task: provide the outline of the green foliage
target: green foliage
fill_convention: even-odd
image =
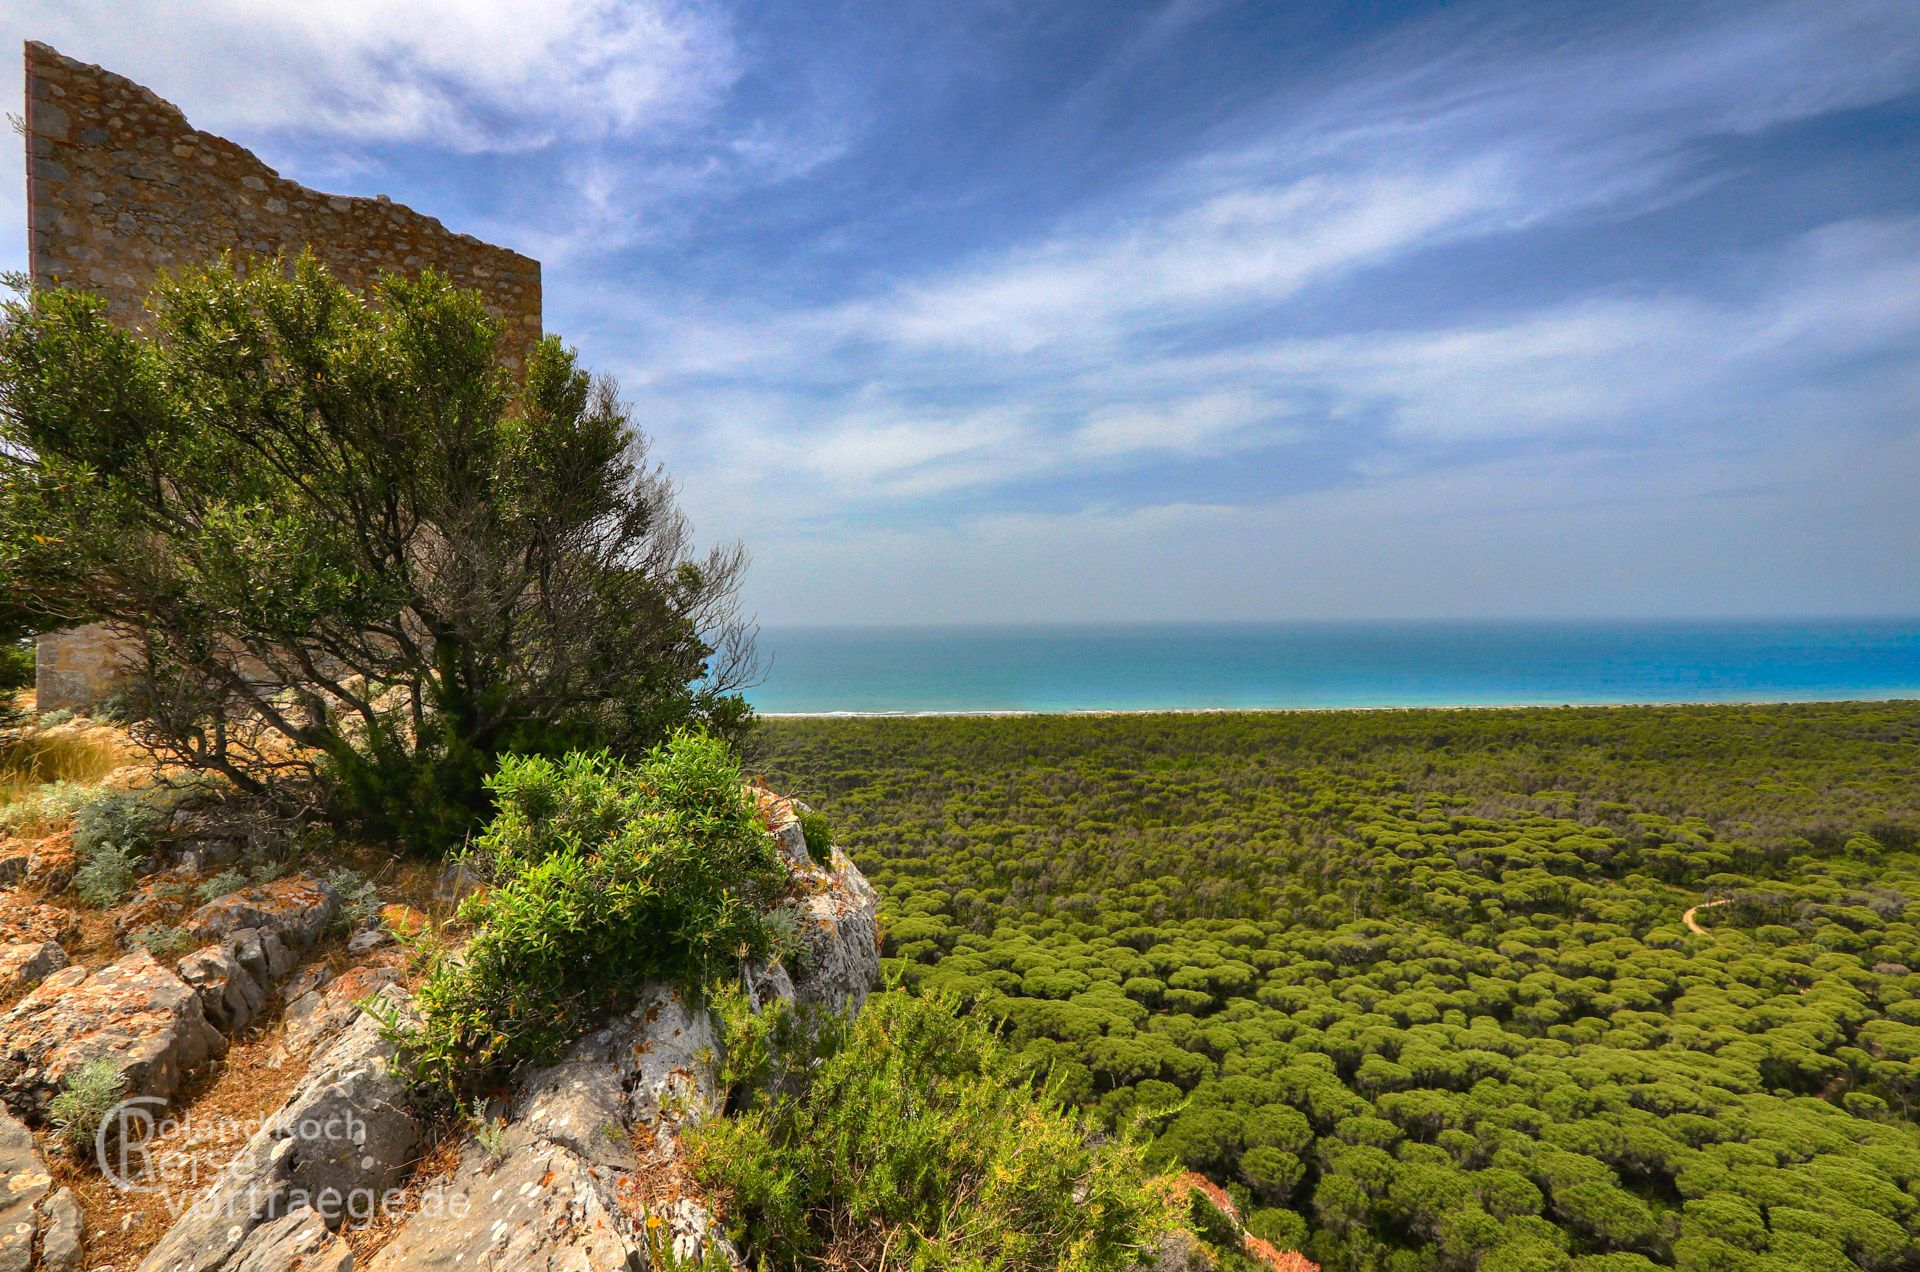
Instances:
[[[13,698],[16,691],[34,684],[36,672],[36,647],[32,635],[45,624],[45,616],[37,614],[21,603],[26,591],[4,546],[0,546],[0,727],[16,723],[22,713],[14,706]]]
[[[1054,1090],[1019,1056],[1003,1048],[982,1020],[957,1014],[954,1003],[890,991],[873,996],[852,1026],[839,1018],[809,1020],[804,1028],[750,1014],[736,995],[726,1003],[725,1077],[738,1111],[694,1130],[687,1141],[693,1172],[716,1196],[749,1257],[777,1267],[895,1267],[920,1270],[993,1268],[1080,1272],[1130,1267],[1169,1221],[1168,1190],[1145,1173],[1136,1145],[1094,1134],[1087,1122],[1060,1109]],[[780,1055],[781,1046],[804,1048],[802,1055]],[[795,1091],[792,1074],[806,1075]]]
[[[757,739],[770,781],[816,794],[847,850],[882,891],[888,972],[1005,1024],[1009,1044],[1072,1083],[1073,1100],[1117,1129],[1148,1108],[1168,1109],[1150,1151],[1243,1191],[1252,1215],[1298,1215],[1294,1246],[1335,1272],[1363,1269],[1901,1268],[1920,1244],[1920,854],[1920,703],[1795,706],[766,722]],[[1679,923],[1689,906],[1721,897],[1700,937]]]
[[[811,809],[800,812],[799,819],[808,855],[818,865],[825,866],[830,863],[833,844],[831,822],[824,814]]]
[[[75,871],[71,888],[87,904],[100,908],[112,907],[127,899],[134,889],[140,857],[137,851],[126,846],[107,841],[98,844],[83,858]]]
[[[454,1097],[482,1078],[526,1061],[550,1057],[594,1016],[626,1002],[648,979],[673,979],[695,989],[771,949],[764,919],[786,877],[771,839],[744,789],[737,764],[724,741],[704,735],[682,733],[628,768],[602,755],[572,754],[561,760],[508,756],[488,783],[499,810],[476,844],[470,861],[490,886],[463,901],[460,915],[476,928],[461,957],[436,965],[416,1000],[425,1024],[406,1041],[422,1084]]]
[[[55,781],[32,786],[26,794],[0,806],[0,830],[10,834],[28,836],[44,833],[72,822],[80,809],[97,794],[97,788],[77,782]]]
[[[468,1118],[469,1129],[476,1143],[491,1162],[497,1164],[504,1158],[505,1143],[508,1126],[506,1119],[489,1117],[482,1113],[475,1113]]]
[[[9,639],[0,637],[0,694],[9,694],[34,683],[36,658],[34,643],[24,639]]]
[[[197,894],[203,902],[209,902],[249,886],[248,876],[238,869],[228,868],[210,876],[196,887]]]
[[[382,903],[377,887],[358,872],[350,868],[342,867],[327,872],[323,879],[337,894],[339,901],[332,924],[336,929],[349,931],[360,928],[378,917]]]
[[[163,281],[138,332],[114,325],[97,295],[43,287],[0,314],[0,582],[50,612],[92,614],[143,634],[126,707],[170,761],[220,772],[250,795],[301,776],[319,781],[342,813],[434,852],[458,842],[486,814],[484,780],[498,754],[603,745],[636,751],[691,721],[734,731],[748,718],[736,689],[752,674],[751,635],[734,602],[745,559],[738,547],[695,555],[686,521],[611,382],[590,376],[556,338],[540,341],[517,380],[498,361],[502,324],[439,273],[387,277],[361,296],[307,255],[290,269],[214,267]]]
[[[129,933],[128,942],[136,948],[143,949],[160,961],[184,953],[194,945],[194,938],[185,930],[179,926],[155,922]]]
[[[121,1100],[125,1090],[125,1080],[110,1060],[100,1058],[63,1077],[62,1089],[48,1104],[48,1119],[57,1136],[70,1153],[79,1158],[90,1159],[100,1129],[107,1116]]]
[[[74,849],[84,859],[101,845],[114,844],[138,853],[150,847],[166,821],[166,814],[152,802],[131,791],[105,790],[98,792],[79,807],[74,818]]]
[[[165,813],[135,793],[123,791],[97,791],[79,807],[74,819],[73,845],[78,863],[72,886],[77,895],[93,906],[106,907],[120,903],[132,891],[138,866],[165,821]]]

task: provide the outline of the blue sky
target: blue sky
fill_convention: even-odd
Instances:
[[[1920,613],[1920,6],[1904,3],[1011,4],[341,3],[26,3],[0,14],[0,35],[37,38],[137,78],[296,179],[329,191],[387,195],[544,260],[548,325],[621,380],[704,537],[745,539],[757,559],[748,600],[766,623]],[[24,263],[18,158],[0,196],[0,265]],[[0,91],[19,101],[17,61]]]

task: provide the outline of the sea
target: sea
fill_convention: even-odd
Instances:
[[[746,696],[762,714],[909,714],[1366,708],[1651,703],[1770,702],[1920,697],[1920,618],[1816,621],[1616,622],[1384,622],[923,627],[763,628],[759,640],[763,679]]]

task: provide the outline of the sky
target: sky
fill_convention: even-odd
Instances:
[[[1660,618],[1920,614],[1920,5],[1909,3],[1313,3],[762,3],[293,0],[14,0],[0,16],[0,37],[33,38],[135,78],[294,179],[335,194],[383,194],[543,261],[547,326],[620,383],[705,540],[743,540],[755,558],[746,600],[765,624],[1548,617]],[[23,177],[17,148],[0,183],[0,268],[24,266]],[[19,109],[20,63],[7,57],[0,96]]]

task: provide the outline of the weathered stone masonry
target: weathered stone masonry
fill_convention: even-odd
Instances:
[[[63,56],[44,44],[28,42],[25,49],[29,264],[34,285],[80,287],[104,296],[115,321],[138,326],[149,288],[160,271],[202,265],[227,252],[238,260],[290,256],[308,247],[346,283],[363,288],[384,273],[438,268],[462,286],[479,291],[506,326],[502,357],[516,368],[541,332],[540,263],[517,253],[447,230],[439,221],[388,200],[323,195],[282,177],[243,148],[192,127],[179,109],[123,76]],[[104,697],[114,677],[113,637],[98,628],[41,636],[37,688],[40,710],[84,707]]]

